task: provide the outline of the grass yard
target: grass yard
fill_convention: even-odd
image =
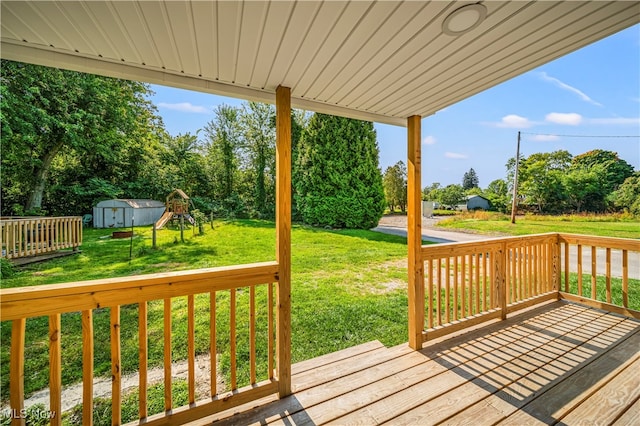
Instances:
[[[407,341],[406,238],[361,230],[329,230],[293,225],[292,233],[292,362],[297,362],[377,339],[389,347]],[[195,269],[275,260],[275,227],[273,222],[256,220],[217,221],[213,230],[208,224],[202,237],[189,228],[184,235],[184,243],[178,229],[163,229],[157,233],[157,248],[152,248],[152,227],[136,227],[133,239],[110,239],[112,230],[86,229],[81,254],[16,269],[11,277],[2,279],[0,286],[4,288],[50,284],[169,271]],[[516,235],[550,232],[565,232],[634,238],[640,238],[640,221],[622,217],[519,217],[516,225],[512,225],[508,216],[483,212],[455,215],[438,223],[443,227],[464,229],[482,233]],[[48,349],[48,318],[27,319],[25,358],[25,396],[47,386],[49,370]],[[81,381],[82,357],[80,312],[62,315],[62,372],[63,386]],[[138,305],[124,305],[121,310],[122,368],[124,375],[138,370]],[[94,310],[95,376],[110,377],[109,308]],[[148,306],[149,368],[162,366],[163,301],[152,301]],[[172,358],[173,362],[186,359],[186,296],[172,300]],[[220,369],[223,376],[229,376],[228,336],[229,292],[218,292],[217,322]],[[209,294],[196,295],[196,354],[208,354]],[[2,322],[0,338],[0,387],[3,404],[8,400],[9,355],[11,323]],[[238,353],[247,352],[248,291],[238,290],[237,295],[238,317]],[[95,402],[95,424],[110,424],[109,401],[99,397]],[[123,396],[123,421],[133,420],[136,414],[137,398],[136,392]],[[640,309],[640,281],[630,280],[629,298],[633,308]],[[162,410],[162,383],[150,389],[150,406]],[[239,387],[248,383],[247,359],[238,359]],[[176,405],[184,404],[185,382],[176,380]],[[64,417],[65,424],[79,424],[80,407],[76,407]],[[258,324],[258,352],[264,352],[266,327]],[[265,306],[266,286],[256,288],[257,306]],[[584,276],[584,294],[590,294],[589,277]],[[571,274],[571,289],[575,294],[577,277]],[[264,375],[267,366],[258,364],[258,375]],[[598,282],[598,293],[604,292],[604,284]],[[266,317],[264,310],[257,313],[258,317]],[[613,280],[615,287],[620,287],[619,280]]]
[[[552,232],[560,232],[624,238],[640,238],[640,218],[627,215],[571,215],[555,216],[533,215],[517,216],[515,225],[511,223],[509,215],[497,213],[478,211],[461,214],[440,221],[437,225],[445,228],[465,230],[484,234],[525,235]]]
[[[395,345],[407,341],[406,238],[366,231],[354,230],[333,231],[295,225],[292,230],[292,330],[292,359],[296,362],[376,339],[387,345]],[[81,254],[32,265],[16,272],[12,278],[2,280],[2,288],[47,284],[175,270],[191,269],[275,260],[275,228],[272,222],[252,220],[238,220],[231,222],[218,222],[213,230],[207,226],[203,236],[195,236],[191,230],[185,233],[185,243],[180,243],[180,231],[167,229],[158,232],[158,249],[151,248],[151,227],[136,228],[129,261],[130,239],[109,239],[112,230],[86,230]],[[25,392],[26,396],[46,386],[48,378],[48,318],[27,319]],[[62,316],[63,368],[63,385],[81,381],[81,325],[79,313],[69,313]],[[125,305],[121,309],[123,373],[137,371],[137,305]],[[94,310],[95,350],[95,375],[110,376],[109,343],[109,309]],[[162,301],[149,303],[149,366],[162,366]],[[181,319],[186,313],[186,298],[175,298],[173,305],[174,334],[172,352],[174,361],[186,358],[186,326]],[[208,295],[199,295],[196,299],[196,312],[203,314],[196,321],[196,353],[208,353]],[[7,401],[10,333],[11,324],[3,321],[1,339],[1,378],[2,400]],[[228,322],[222,321],[219,326],[220,345],[228,335]],[[238,306],[242,305],[247,292],[238,292]],[[228,318],[223,310],[218,312],[219,319]],[[220,291],[219,298],[228,298],[228,293]],[[228,367],[228,359],[220,362]],[[258,292],[258,299],[267,297]]]

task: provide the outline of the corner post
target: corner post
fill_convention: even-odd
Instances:
[[[408,181],[407,208],[408,280],[409,344],[412,349],[417,350],[421,349],[423,341],[422,334],[424,328],[425,308],[424,275],[424,263],[422,258],[421,215],[421,116],[412,116],[407,119],[408,135]]]
[[[277,375],[279,383],[279,394],[281,398],[291,394],[291,107],[290,88],[279,86],[276,90],[276,229],[276,260],[279,266],[279,277],[277,289],[277,347],[276,351],[277,363]]]
[[[494,293],[496,296],[496,306],[500,311],[502,320],[505,320],[507,316],[507,289],[506,274],[508,250],[504,241],[497,252],[495,252],[496,256],[494,263],[494,280],[493,284],[494,288]]]

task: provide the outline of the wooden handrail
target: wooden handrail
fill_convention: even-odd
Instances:
[[[279,269],[278,264],[274,262],[259,263],[224,267],[143,275],[39,286],[7,289],[0,290],[0,317],[1,321],[92,309],[188,295],[213,291],[225,290],[278,281]]]
[[[20,412],[24,407],[24,382],[25,324],[27,318],[49,316],[50,388],[51,409],[56,411],[51,424],[59,424],[61,403],[61,349],[64,345],[64,334],[61,340],[61,313],[81,311],[83,355],[83,418],[85,424],[91,424],[93,399],[93,353],[94,349],[93,310],[107,307],[110,311],[110,334],[112,390],[112,418],[115,423],[121,423],[122,379],[122,365],[120,329],[130,325],[121,323],[120,310],[123,305],[138,304],[139,360],[139,417],[144,424],[159,424],[195,420],[204,416],[278,392],[280,377],[274,371],[276,350],[279,344],[274,327],[275,315],[278,309],[274,295],[274,284],[279,285],[280,266],[275,261],[254,264],[146,275],[33,287],[0,290],[0,320],[13,322],[10,373],[11,408]],[[147,301],[164,301],[163,320],[165,406],[166,412],[149,417],[147,405],[147,360],[148,354]],[[172,322],[172,298],[187,296],[187,320],[188,406],[175,408],[171,391],[172,373],[171,335]],[[210,317],[209,337],[211,360],[211,393],[206,400],[196,401],[195,383],[195,297],[198,293],[209,297]],[[216,386],[217,376],[216,355],[219,349],[217,345],[216,312],[218,303],[229,303],[230,325],[229,347],[231,362],[231,393],[222,394]],[[241,356],[241,350],[235,341],[239,313],[236,309],[236,293],[238,289],[248,289],[249,350],[247,371],[249,386],[239,387],[237,357]],[[269,352],[258,357],[255,343],[256,335],[256,321],[259,316],[263,328],[268,329],[267,347]],[[263,313],[258,315],[256,291],[258,285],[268,293],[259,299],[268,305],[260,308]],[[269,371],[258,374],[256,366],[258,362]],[[216,295],[228,290],[230,297],[217,299]]]

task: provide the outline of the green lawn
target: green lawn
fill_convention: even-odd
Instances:
[[[525,235],[552,232],[559,232],[627,238],[640,238],[640,218],[635,218],[622,215],[582,216],[578,215],[552,216],[538,216],[532,215],[518,216],[515,224],[511,223],[510,216],[496,213],[484,212],[476,212],[457,215],[438,222],[438,226],[451,229],[457,229],[492,235]]]
[[[292,230],[292,360],[296,362],[376,339],[387,345],[395,345],[407,341],[406,238],[359,230],[327,230],[295,225]],[[231,222],[218,222],[213,230],[207,226],[203,236],[194,235],[190,229],[185,235],[186,243],[180,243],[179,230],[163,230],[158,233],[158,249],[151,248],[151,228],[136,228],[129,261],[130,239],[114,240],[108,237],[113,230],[86,230],[81,254],[29,266],[2,282],[2,288],[46,284],[149,273],[160,271],[200,268],[275,260],[275,227],[271,221],[239,220]],[[27,395],[46,386],[48,378],[47,317],[27,320],[25,391]],[[81,333],[79,313],[68,313],[62,317],[63,367],[63,384],[81,381]],[[137,370],[137,305],[122,306],[121,319],[123,372],[128,373]],[[95,350],[95,375],[109,376],[110,372],[109,349],[109,309],[94,310]],[[149,303],[149,366],[158,366],[162,364],[162,302]],[[174,317],[173,360],[186,358],[186,327],[180,319],[186,312],[186,298],[175,298],[173,307]],[[204,313],[202,321],[196,320],[196,353],[208,353],[208,295],[201,295],[196,298],[196,312]],[[11,323],[3,321],[1,339],[2,400],[7,400],[10,332]],[[219,325],[220,346],[228,336],[228,323],[223,320]],[[243,306],[248,292],[238,292],[238,305]],[[223,307],[217,314],[221,320],[229,317]],[[228,292],[220,292],[219,298],[228,298]],[[258,292],[258,299],[266,297],[263,290]],[[228,366],[228,359],[222,359],[223,368]]]

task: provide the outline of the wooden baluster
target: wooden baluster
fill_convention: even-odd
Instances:
[[[505,270],[505,287],[507,302],[507,304],[514,301],[514,287],[512,281],[511,283],[512,277],[512,270],[511,251],[506,247],[504,254],[505,266],[504,264]]]
[[[433,329],[434,323],[434,312],[433,314],[434,306],[434,264],[433,259],[428,259],[428,269],[429,273],[428,280],[428,305],[429,309],[428,318],[428,327]]]
[[[255,384],[257,380],[256,377],[256,329],[255,298],[255,286],[252,285],[249,290],[250,294],[249,319],[249,335],[250,357],[250,383]]]
[[[447,257],[445,263],[446,267],[445,276],[445,319],[447,323],[451,322],[451,315],[450,284],[450,257]]]
[[[489,296],[488,292],[488,288],[487,284],[489,276],[489,272],[487,269],[487,261],[488,253],[483,251],[482,256],[482,265],[483,287],[483,292],[482,307],[483,311],[487,311],[487,301]]]
[[[596,246],[592,244],[591,249],[591,298],[595,300],[597,299],[597,274],[596,276],[597,259]]]
[[[611,249],[609,246],[606,250],[606,299],[607,303],[611,303],[612,298],[611,295]]]
[[[274,378],[274,351],[275,347],[274,342],[274,306],[273,287],[273,283],[269,283],[268,286],[268,376],[269,380]]]
[[[82,223],[81,219],[77,219],[76,226],[77,231],[78,233],[78,237],[74,247],[75,248],[79,247],[83,239],[83,230]]]
[[[236,348],[237,343],[236,340],[236,290],[231,288],[230,293],[230,351],[231,385],[231,390],[237,390],[237,371]]]
[[[463,319],[466,315],[466,302],[467,280],[466,261],[466,257],[464,254],[461,258],[461,316]]]
[[[475,313],[481,313],[480,292],[480,254],[476,253],[474,256],[475,284]]]
[[[467,284],[468,292],[468,297],[467,301],[468,305],[468,316],[473,316],[473,290],[474,286],[473,275],[473,255],[469,253],[468,258],[468,286]]]
[[[453,281],[454,297],[453,306],[454,308],[453,313],[453,317],[454,321],[458,319],[459,315],[460,308],[459,299],[459,285],[460,287],[459,275],[460,273],[458,261],[459,256],[455,256],[454,259],[453,270],[454,268],[454,283]]]
[[[582,266],[582,245],[578,243],[577,248],[577,263],[578,285],[578,295],[582,297],[583,291],[582,292],[583,287]]]
[[[187,334],[188,342],[187,340],[188,352],[187,356],[188,368],[188,392],[189,404],[193,404],[195,401],[195,385],[196,381],[195,372],[195,298],[193,294],[187,296],[188,313],[187,318]]]
[[[147,325],[148,315],[148,309],[147,302],[139,302],[139,316],[138,320],[139,324],[139,401],[139,416],[141,419],[148,417],[147,394],[147,390],[148,356],[148,329]]]
[[[523,267],[523,257],[524,247],[520,246],[516,248],[516,252],[517,260],[516,258],[517,272],[517,277],[519,285],[521,289],[521,294],[523,298],[527,298],[530,296],[528,290],[526,283],[523,279],[523,275],[522,271]]]
[[[216,292],[211,292],[210,295],[210,388],[211,398],[214,398],[217,393],[217,352],[216,329]]]
[[[61,425],[61,419],[62,410],[61,391],[61,315],[58,314],[49,316],[49,381],[50,411],[52,412],[51,425]]]
[[[532,252],[532,280],[534,287],[534,291],[537,296],[541,293],[540,288],[540,283],[538,277],[538,247],[535,245],[531,246]]]
[[[20,413],[24,408],[24,356],[25,340],[26,318],[22,318],[12,321],[12,327],[10,357],[10,406],[14,413]],[[25,425],[25,419],[18,416],[11,419],[12,425]]]
[[[555,265],[554,260],[554,254],[552,242],[550,240],[545,244],[546,256],[546,263],[545,268],[547,272],[547,292],[551,291],[555,289],[555,284],[553,278],[555,276],[554,269]]]
[[[111,340],[111,362],[112,384],[112,424],[121,424],[122,421],[121,416],[121,354],[120,327],[120,306],[118,305],[110,308]]]
[[[94,344],[93,321],[92,310],[84,310],[82,313],[82,326],[83,370],[83,424],[88,425],[93,425],[93,384],[94,350]]]
[[[163,347],[164,355],[163,360],[164,370],[164,406],[165,410],[170,410],[172,406],[172,356],[171,352],[172,348],[171,342],[172,328],[172,316],[171,299],[167,297],[164,301],[164,349]]]
[[[495,293],[497,297],[498,308],[501,310],[501,319],[506,320],[507,295],[506,280],[505,281],[506,269],[505,262],[506,250],[506,246],[503,242],[501,249],[495,252],[494,269],[494,283]]]
[[[623,250],[622,253],[622,301],[624,308],[628,308],[628,284],[629,279],[628,274],[628,250]]]
[[[565,242],[564,245],[564,291],[568,293],[570,289],[569,277],[570,271],[569,273],[570,256],[569,252],[570,250],[570,246],[568,242]]]
[[[441,297],[442,291],[442,260],[440,257],[437,261],[437,276],[436,297],[437,319],[437,324],[438,326],[442,325],[442,295]]]

